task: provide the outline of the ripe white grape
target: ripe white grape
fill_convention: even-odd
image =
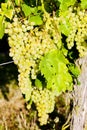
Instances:
[[[40,125],[44,125],[47,124],[48,119],[49,117],[49,113],[50,113],[54,110],[55,102],[55,94],[51,91],[45,88],[46,89],[39,89],[41,90],[35,89],[33,89],[32,94],[32,101],[35,103],[37,111],[38,111],[38,118],[40,119],[38,119],[40,123]]]
[[[80,8],[75,8],[75,12],[74,13],[73,9],[71,10],[70,11],[68,15],[70,16],[67,16],[71,19],[69,19],[72,26],[72,27],[71,31],[66,40],[67,42],[68,49],[71,49],[74,45],[75,42],[76,44],[77,49],[79,52],[79,56],[85,56],[83,55],[87,54],[87,47],[85,45],[85,41],[87,38],[86,39],[87,35],[86,31],[87,29],[87,23],[86,25],[87,21],[87,14],[85,10],[80,10]]]

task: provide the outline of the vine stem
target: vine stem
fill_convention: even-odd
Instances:
[[[49,27],[51,22],[49,13],[47,13],[47,11],[45,9],[43,0],[41,0],[42,10],[44,13],[47,19],[47,23],[46,21],[47,25],[47,27]]]

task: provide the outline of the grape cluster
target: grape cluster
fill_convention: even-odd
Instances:
[[[29,20],[21,18],[15,15],[13,19],[12,23],[8,23],[7,27],[6,28],[5,33],[7,33],[9,37],[8,36],[8,41],[10,48],[10,56],[13,58],[14,62],[18,67],[19,74],[18,78],[19,82],[19,86],[21,87],[22,92],[26,95],[27,92],[31,93],[32,90],[31,81],[30,79],[36,79],[38,71],[39,71],[39,63],[42,57],[43,56],[48,52],[53,49],[56,49],[58,42],[58,38],[60,42],[61,37],[57,30],[55,29],[58,28],[57,19],[50,19],[50,22],[53,24],[50,24],[49,28],[47,27],[46,29],[47,23],[43,24],[43,26],[39,27],[34,27],[30,22],[29,24]],[[30,92],[29,90],[30,88]]]
[[[87,31],[86,33],[87,27],[87,11],[83,10],[82,11],[79,7],[77,8],[72,9],[74,8],[70,8],[67,16],[69,20],[69,23],[70,21],[72,27],[69,35],[68,36],[66,42],[67,40],[67,45],[70,50],[74,45],[75,42],[76,44],[77,49],[79,52],[79,54],[81,57],[87,54],[87,41],[86,43],[87,39]]]
[[[20,73],[26,70],[28,74],[32,73],[31,74],[32,79],[34,79],[36,78],[36,74],[38,70],[38,63],[42,56],[46,53],[52,49],[55,49],[56,47],[53,41],[53,40],[46,29],[39,30],[39,28],[38,27],[34,28],[32,27],[34,26],[29,25],[29,21],[26,20],[22,21],[18,21],[20,20],[16,17],[12,20],[14,20],[13,23],[9,23],[8,28],[7,26],[6,33],[10,34],[9,35],[9,39],[8,37],[10,49],[10,56],[13,57],[14,63],[18,65],[19,69],[18,68],[19,72]]]
[[[48,114],[52,112],[54,110],[55,100],[55,94],[51,91],[45,88],[46,89],[41,89],[39,90],[35,88],[32,93],[32,101],[35,103],[37,111],[38,111],[38,115],[39,119],[38,119],[40,123],[40,125],[44,125],[47,124],[47,119],[48,121],[49,115]]]

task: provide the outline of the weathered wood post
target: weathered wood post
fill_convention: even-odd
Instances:
[[[78,63],[81,67],[81,74],[78,79],[79,79],[80,83],[81,84],[77,86],[77,85],[74,86],[73,101],[73,107],[72,116],[70,130],[87,130],[87,56],[83,58],[80,58],[78,61]]]

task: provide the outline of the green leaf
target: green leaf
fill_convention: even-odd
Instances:
[[[87,0],[81,0],[81,5],[82,9],[87,9]]]
[[[61,52],[57,50],[54,50],[50,52],[45,56],[43,57],[40,63],[39,68],[41,72],[41,74],[43,74],[47,82],[47,87],[48,89],[52,89],[52,90],[57,92],[58,93],[63,92],[61,91],[71,90],[72,88],[72,78],[69,72],[68,73],[68,69],[66,65],[68,62],[64,56]]]
[[[57,75],[56,74],[61,72],[63,68],[62,67],[66,67],[64,66],[61,67],[62,64],[60,66],[60,62],[61,63],[66,64],[64,65],[68,64],[68,61],[61,52],[57,50],[54,50],[49,53],[44,57],[42,59],[40,63],[40,67],[39,65],[42,74],[44,74],[45,78],[48,79],[51,77],[53,77],[53,75]],[[49,75],[50,72],[50,77]]]
[[[36,79],[35,82],[35,86],[39,88],[42,88],[42,82],[38,79]]]
[[[38,6],[38,10],[42,10],[42,6]]]
[[[57,0],[61,3],[62,3],[63,0]]]
[[[68,7],[75,4],[76,0],[60,0],[58,1],[62,4],[60,4],[60,9],[63,11],[67,10]]]
[[[31,7],[26,4],[22,4],[21,7],[22,7],[22,11],[23,11],[26,17],[32,14],[36,15],[38,10],[37,7]]]
[[[13,9],[8,9],[10,10],[6,10],[4,14],[7,18],[12,19],[13,15]]]
[[[71,86],[72,82],[72,78],[70,74],[69,75],[68,70],[65,64],[63,63],[59,63],[58,67],[59,71],[58,73],[50,78],[47,83],[47,87],[48,89],[52,88],[52,90],[58,92],[58,93],[65,92],[67,90],[71,90],[72,88],[72,84]]]
[[[37,13],[38,9],[35,7],[31,7],[31,11],[35,16]]]
[[[22,4],[21,7],[22,7],[22,11],[23,11],[26,17],[30,15],[32,13],[31,8],[31,7],[26,4]]]
[[[10,19],[12,19],[13,14],[13,10],[11,6],[10,8],[11,4],[12,3],[2,3],[1,6],[1,15],[5,16]]]
[[[29,20],[29,22],[34,24],[35,25],[42,25],[43,23],[42,18],[38,15],[34,16],[31,16]]]
[[[20,6],[20,5],[22,1],[23,0],[15,0],[15,4],[18,6]]]
[[[69,68],[69,70],[72,74],[74,77],[75,78],[77,78],[80,74],[80,70],[76,65],[72,64],[70,64],[68,68]]]
[[[7,3],[2,3],[1,6],[1,10],[4,11],[7,9]]]
[[[0,38],[1,40],[4,35],[5,27],[5,25],[3,23],[3,16],[0,16]]]

